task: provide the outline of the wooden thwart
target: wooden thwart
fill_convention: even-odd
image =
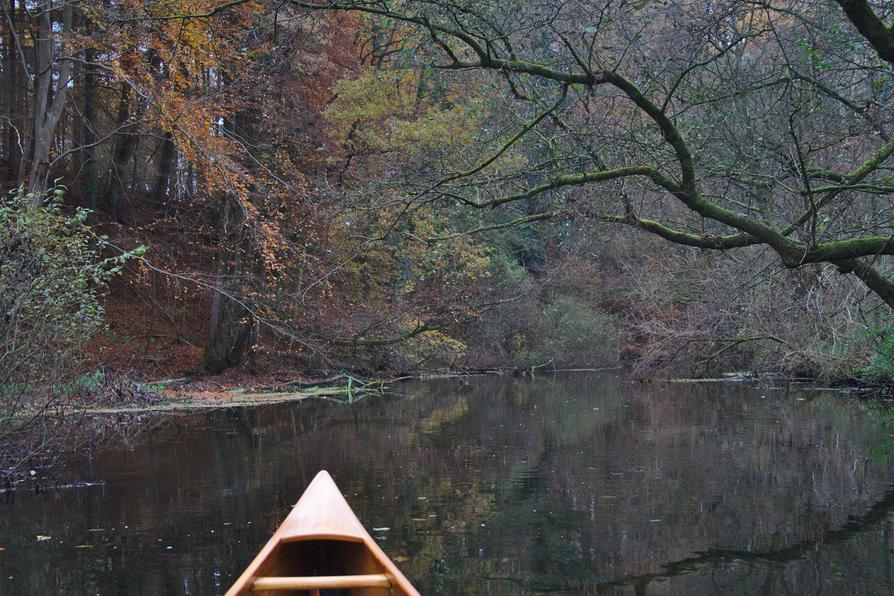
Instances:
[[[288,577],[258,577],[253,584],[253,591],[296,590],[330,589],[367,588],[391,588],[391,582],[387,574],[369,574],[365,575],[323,576]]]

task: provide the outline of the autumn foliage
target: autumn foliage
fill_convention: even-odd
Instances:
[[[729,1],[706,13],[695,3],[606,6],[574,1],[552,8],[543,3],[341,3],[241,1],[175,0],[52,3],[12,1],[1,4],[0,182],[39,196],[58,181],[67,187],[66,209],[90,208],[89,225],[109,237],[108,258],[145,244],[146,256],[131,260],[111,286],[104,332],[92,345],[93,363],[155,376],[258,372],[323,374],[340,367],[374,371],[592,366],[616,363],[620,354],[644,373],[679,363],[696,375],[723,368],[785,369],[832,375],[878,361],[874,346],[888,346],[890,247],[889,111],[892,83],[873,44],[846,17],[817,2],[782,10]],[[842,57],[843,47],[860,51],[856,67]]]

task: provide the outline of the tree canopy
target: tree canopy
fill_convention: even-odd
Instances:
[[[182,352],[213,373],[234,367],[260,368],[257,356],[266,350],[323,370],[336,366],[387,368],[570,365],[622,355],[654,365],[671,361],[682,351],[733,365],[816,369],[824,359],[863,367],[873,346],[887,346],[894,297],[892,13],[887,3],[844,0],[661,2],[406,0],[165,0],[104,2],[10,0],[1,4],[0,177],[8,190],[20,187],[36,201],[60,180],[69,205],[92,209],[91,221],[111,237],[107,250],[149,249],[110,290],[112,303],[144,304],[145,354],[162,324]],[[586,350],[604,336],[608,351]]]
[[[599,5],[586,2],[485,3],[480,2],[293,2],[307,9],[353,11],[406,24],[419,38],[411,54],[426,68],[459,73],[492,72],[490,92],[509,99],[512,111],[532,114],[493,155],[465,170],[447,174],[406,198],[407,207],[433,200],[452,201],[477,209],[491,209],[550,193],[590,194],[585,208],[589,216],[638,228],[679,244],[718,251],[761,244],[773,250],[788,269],[824,261],[858,277],[890,306],[894,306],[894,289],[884,257],[894,254],[890,205],[893,188],[889,162],[894,146],[890,135],[892,46],[894,34],[868,2],[841,2],[841,9],[829,2],[626,3]],[[526,161],[506,174],[489,169],[515,145],[530,139],[550,155],[536,165]],[[545,212],[525,218],[552,216]]]

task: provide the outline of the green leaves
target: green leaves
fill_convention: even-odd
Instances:
[[[869,361],[862,371],[862,376],[868,381],[882,383],[890,383],[894,382],[894,325],[884,328],[876,328],[872,330],[875,336],[875,350],[869,359]]]
[[[96,234],[88,224],[89,210],[79,209],[67,216],[61,207],[65,189],[58,187],[49,192],[48,200],[37,201],[20,188],[0,202],[0,369],[10,372],[0,386],[0,416],[8,415],[12,407],[24,407],[62,379],[73,368],[86,342],[102,329],[104,312],[103,301],[107,284],[128,259],[145,253],[144,246],[114,257],[103,257],[103,250],[108,248],[107,238]],[[22,396],[22,387],[30,387],[30,395]]]

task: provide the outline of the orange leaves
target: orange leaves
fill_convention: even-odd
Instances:
[[[250,195],[254,182],[246,149],[228,133],[227,122],[246,107],[251,97],[244,91],[255,83],[244,33],[264,9],[259,3],[249,2],[209,16],[220,5],[215,0],[156,0],[148,2],[124,0],[122,26],[115,32],[120,49],[112,68],[116,75],[133,83],[146,105],[145,118],[150,127],[171,135],[182,159],[200,168],[204,196],[213,197],[224,193],[237,198],[249,222],[257,216],[257,207],[252,204]]]

